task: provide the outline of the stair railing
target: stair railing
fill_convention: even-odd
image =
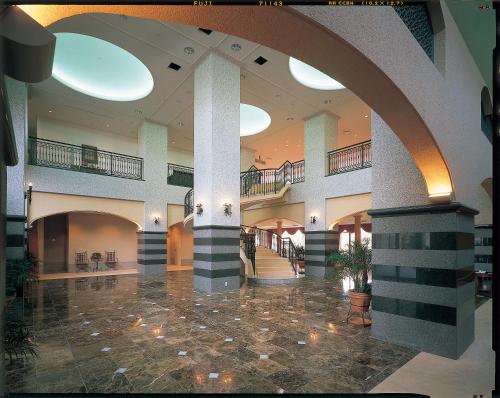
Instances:
[[[240,227],[240,246],[243,250],[246,256],[251,262],[253,270],[253,274],[256,275],[255,252],[256,252],[255,239],[255,234],[247,233],[243,227]]]
[[[250,227],[242,225],[240,231],[244,231],[245,239],[253,239],[254,241],[253,248],[262,247],[271,250],[276,253],[281,257],[287,258],[290,263],[295,275],[297,275],[298,256],[297,249],[290,238],[283,238],[274,232],[254,227]],[[253,255],[254,256],[253,265],[255,261],[255,251]],[[272,245],[275,239],[276,246]],[[253,238],[247,238],[248,234]]]
[[[304,160],[293,163],[286,161],[278,168],[259,169],[252,165],[247,171],[240,173],[240,195],[244,197],[255,195],[277,194],[288,182],[292,184],[305,181],[304,174],[305,170],[304,165]]]

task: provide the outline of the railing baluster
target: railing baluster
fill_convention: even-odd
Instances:
[[[49,167],[67,169],[72,169],[76,171],[82,171],[132,179],[143,179],[143,159],[132,156],[123,155],[106,151],[96,150],[94,159],[94,153],[92,149],[86,149],[85,156],[81,156],[83,151],[81,146],[69,144],[32,137],[29,137],[29,160],[30,164]],[[125,173],[123,170],[123,165],[125,165]]]

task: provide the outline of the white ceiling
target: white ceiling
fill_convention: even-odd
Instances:
[[[216,32],[207,35],[194,27],[108,14],[84,14],[59,21],[48,28],[54,32],[73,32],[96,36],[122,47],[140,59],[149,69],[154,77],[155,85],[151,94],[141,100],[126,102],[115,102],[94,98],[70,89],[52,78],[30,87],[30,125],[38,116],[49,116],[55,118],[94,129],[110,131],[135,137],[139,126],[145,118],[168,126],[171,146],[193,151],[193,73],[197,60],[211,48],[215,48],[233,58],[241,67],[241,102],[252,104],[266,110],[272,118],[271,126],[262,133],[241,139],[242,145],[259,150],[259,143],[264,137],[275,134],[321,111],[327,111],[339,116],[343,127],[366,135],[370,131],[369,119],[363,116],[369,113],[369,107],[347,89],[335,91],[321,91],[304,87],[294,80],[288,69],[288,56],[266,47],[232,36]],[[253,61],[261,55],[269,61],[261,66]],[[178,72],[167,67],[172,61],[182,67]],[[233,43],[239,43],[242,49],[236,53],[230,48]],[[192,47],[195,51],[192,55],[185,54],[184,47]]]

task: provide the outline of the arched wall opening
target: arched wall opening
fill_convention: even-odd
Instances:
[[[424,177],[429,195],[439,196],[453,192],[453,182],[445,160],[430,130],[417,110],[405,94],[382,69],[343,38],[323,24],[320,16],[307,17],[297,8],[274,8],[265,10],[260,7],[229,7],[129,6],[47,6],[22,6],[23,10],[44,26],[48,26],[58,20],[82,13],[111,13],[178,23],[214,30],[240,37],[258,43],[299,59],[334,77],[357,95],[385,120],[408,150]],[[280,27],[281,35],[276,35],[275,28]]]
[[[41,218],[60,213],[81,212],[85,212],[104,213],[123,218],[135,224],[138,231],[143,230],[144,220],[144,202],[138,201],[105,198],[75,195],[41,192],[33,191],[31,199],[28,208],[28,225]]]
[[[193,264],[193,237],[192,222],[185,225],[182,222],[178,222],[169,226],[167,244],[167,270],[170,265],[190,266]]]
[[[29,251],[31,255],[37,259],[40,274],[90,271],[97,267],[92,261],[92,253],[101,253],[102,259],[97,270],[137,269],[137,224],[115,215],[99,212],[88,212],[72,211],[72,212],[52,214],[39,218],[32,223],[32,227],[28,231]]]

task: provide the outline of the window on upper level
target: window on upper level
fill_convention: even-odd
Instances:
[[[434,32],[429,11],[426,4],[406,4],[408,5],[396,6],[392,6],[401,19],[405,24],[420,45],[432,61],[434,62]]]

